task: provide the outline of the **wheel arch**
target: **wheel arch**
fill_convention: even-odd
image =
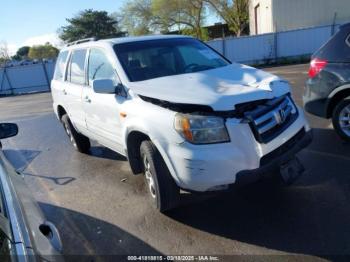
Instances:
[[[327,105],[327,118],[333,117],[332,116],[333,112],[337,104],[343,99],[349,96],[350,96],[350,84],[348,84],[343,86],[342,86],[333,91],[330,95],[329,98]]]
[[[178,185],[181,181],[177,175],[173,166],[165,151],[161,145],[158,141],[149,136],[146,132],[135,129],[129,132],[126,136],[126,154],[133,174],[137,175],[143,172],[140,150],[141,143],[146,140],[151,141],[159,152],[170,172],[170,173]]]
[[[136,175],[142,173],[142,168],[140,150],[141,143],[146,140],[151,140],[149,136],[143,132],[135,130],[128,132],[128,134],[126,140],[127,155],[132,172]]]
[[[57,115],[60,121],[62,119],[63,115],[67,114],[67,112],[64,108],[63,106],[59,105],[57,107]]]

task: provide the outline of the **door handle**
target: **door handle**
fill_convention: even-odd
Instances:
[[[91,103],[91,100],[87,95],[84,99],[85,102],[90,103]]]
[[[65,89],[63,89],[63,94],[66,95],[67,95],[67,93]]]

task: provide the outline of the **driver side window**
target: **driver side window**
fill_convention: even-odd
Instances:
[[[89,86],[92,86],[92,82],[93,80],[104,79],[109,79],[113,80],[116,84],[118,83],[117,78],[118,80],[115,70],[105,54],[102,50],[96,48],[90,50],[89,62],[88,69],[88,82]]]

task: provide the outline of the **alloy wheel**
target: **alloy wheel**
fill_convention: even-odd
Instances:
[[[339,123],[342,130],[349,138],[350,136],[350,105],[348,105],[342,109],[339,115]]]
[[[156,194],[155,185],[151,170],[151,166],[146,156],[145,155],[143,161],[144,169],[144,173],[146,180],[147,185],[150,193],[152,197],[153,198],[155,199],[156,198]]]
[[[65,129],[68,136],[70,140],[74,147],[77,147],[76,143],[70,130],[68,126],[66,125],[68,124],[64,124]]]

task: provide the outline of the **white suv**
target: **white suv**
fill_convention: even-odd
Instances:
[[[273,75],[251,67],[231,62],[197,39],[181,36],[151,36],[149,37],[121,38],[104,40],[87,39],[75,42],[62,49],[59,55],[52,84],[53,107],[57,116],[63,124],[72,143],[77,150],[85,153],[89,151],[91,139],[127,157],[134,174],[144,173],[149,192],[155,206],[162,212],[175,207],[179,200],[180,189],[190,192],[200,192],[226,190],[232,185],[256,181],[266,174],[279,170],[286,182],[290,182],[302,172],[302,167],[295,157],[296,153],[309,144],[311,140],[311,132],[302,112],[294,103],[290,95],[290,87],[288,82]]]

